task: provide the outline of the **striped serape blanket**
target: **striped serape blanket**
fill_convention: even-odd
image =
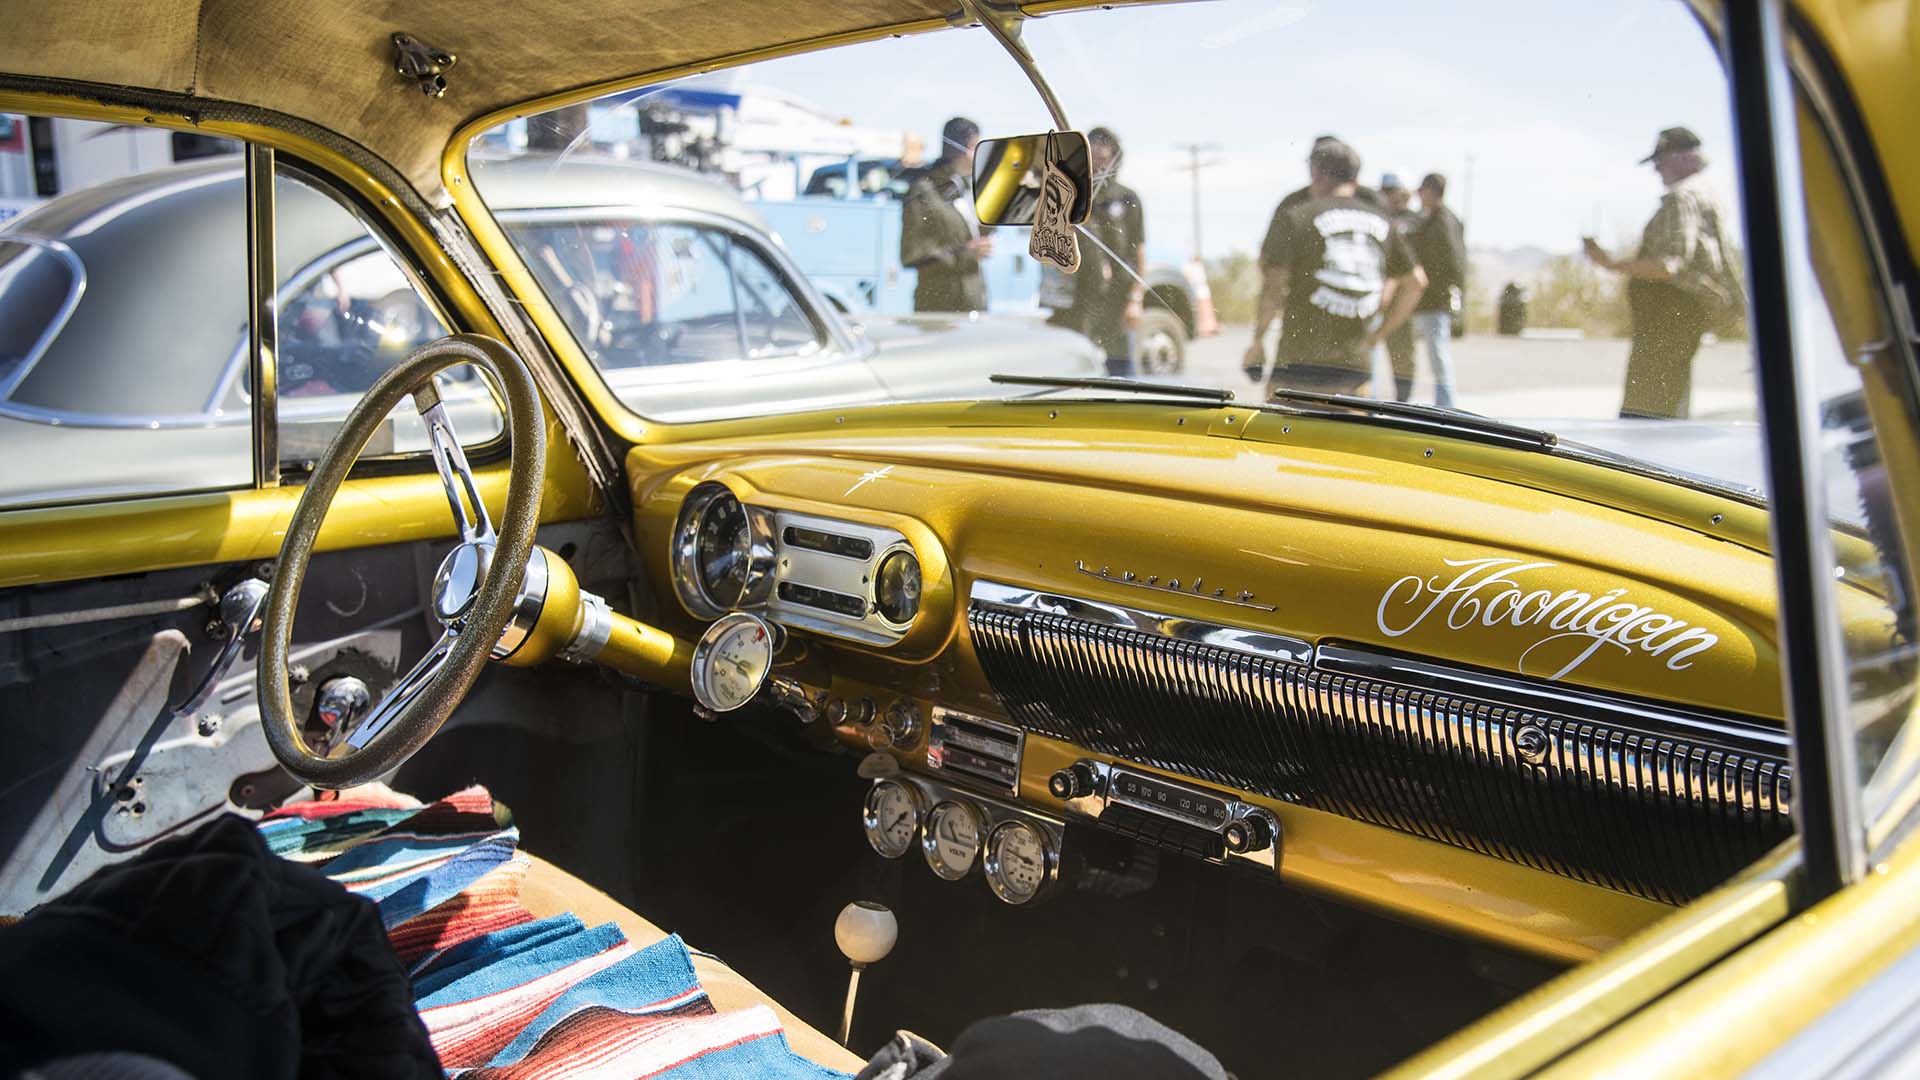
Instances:
[[[677,935],[637,948],[614,923],[589,927],[570,913],[537,920],[518,898],[530,862],[517,851],[518,831],[484,788],[472,787],[427,806],[380,788],[359,789],[338,799],[294,804],[268,815],[258,826],[270,849],[282,857],[315,865],[345,888],[374,902],[393,945],[409,971],[416,1006],[447,1075],[475,1080],[669,1077],[673,1080],[821,1080],[846,1076],[792,1053],[775,1012],[763,1006],[718,1013],[700,986],[688,948]]]

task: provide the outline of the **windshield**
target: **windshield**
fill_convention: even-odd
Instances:
[[[947,29],[796,55],[613,95],[492,129],[471,149],[471,174],[576,339],[629,408],[655,420],[725,417],[891,401],[1116,391],[993,383],[995,373],[1075,379],[1108,375],[1229,390],[1244,404],[1287,390],[1354,394],[1478,413],[1690,478],[1759,494],[1764,480],[1752,357],[1747,341],[1728,85],[1711,40],[1681,0],[1551,4],[1489,0],[1460,5],[1223,0],[1075,12],[1027,20],[1023,36],[1077,128],[1089,134],[1096,181],[1076,275],[1041,271],[1022,228],[982,226],[973,212],[971,151],[977,139],[1048,131],[1052,119],[1020,69],[982,28]],[[1822,364],[1846,367],[1829,334]]]

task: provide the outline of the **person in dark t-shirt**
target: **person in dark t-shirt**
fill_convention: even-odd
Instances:
[[[1243,363],[1249,377],[1259,382],[1268,371],[1263,337],[1273,318],[1284,310],[1277,354],[1267,382],[1268,393],[1280,387],[1335,393],[1355,393],[1371,377],[1371,352],[1380,341],[1406,321],[1424,288],[1425,279],[1389,217],[1376,203],[1356,197],[1359,155],[1337,139],[1317,141],[1309,161],[1309,196],[1276,215],[1261,248],[1263,283],[1252,341]],[[1391,309],[1377,320],[1388,281],[1393,282]]]

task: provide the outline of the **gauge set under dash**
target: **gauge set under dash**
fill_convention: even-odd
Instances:
[[[907,857],[917,848],[930,870],[941,879],[958,882],[980,874],[994,895],[1008,904],[1024,905],[1042,898],[1058,883],[1061,825],[1020,809],[916,777],[902,776],[877,781],[868,791],[862,818],[868,841],[879,855],[894,859]]]

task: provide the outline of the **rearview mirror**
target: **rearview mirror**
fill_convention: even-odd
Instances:
[[[1089,214],[1092,190],[1088,141],[1081,132],[1067,131],[983,140],[978,144],[974,159],[974,193],[977,217],[983,225],[1032,226],[1042,200],[1045,166],[1050,154],[1058,170],[1074,183],[1075,193],[1068,220],[1074,225],[1083,222]]]

